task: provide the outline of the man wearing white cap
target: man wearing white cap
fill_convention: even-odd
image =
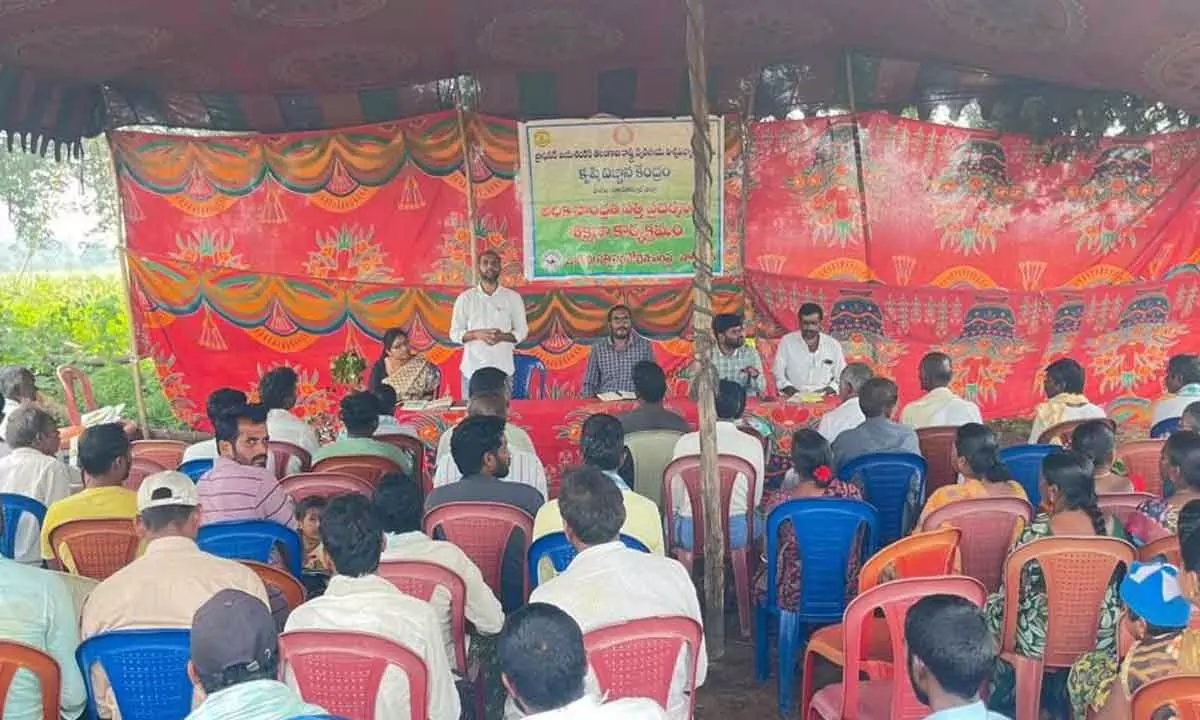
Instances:
[[[143,555],[96,586],[84,604],[81,619],[81,636],[84,640],[102,632],[132,628],[177,627],[189,628],[196,610],[224,588],[241,590],[270,605],[265,587],[254,571],[237,562],[217,557],[199,550],[195,540],[201,521],[201,510],[195,483],[185,474],[175,471],[164,471],[147,476],[138,490],[136,528],[144,543]],[[96,691],[103,716],[114,716],[114,704],[105,679],[98,670]]]

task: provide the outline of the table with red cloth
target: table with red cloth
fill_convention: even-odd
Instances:
[[[508,420],[528,432],[545,467],[551,496],[556,496],[560,476],[567,468],[582,463],[579,443],[583,422],[592,415],[599,413],[617,415],[637,407],[636,401],[605,402],[579,399],[556,399],[552,400],[515,400],[511,403]],[[836,397],[817,403],[767,402],[749,401],[744,422],[770,439],[771,452],[767,470],[768,478],[783,472],[789,467],[791,435],[797,429],[816,426],[821,416],[838,405]],[[432,474],[435,466],[437,445],[442,433],[448,431],[465,416],[465,407],[421,411],[397,409],[396,418],[421,439],[425,447],[425,473]],[[697,404],[686,400],[667,400],[666,407],[682,415],[694,426],[697,420]]]

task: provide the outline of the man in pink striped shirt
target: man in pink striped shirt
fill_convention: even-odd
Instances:
[[[267,469],[268,448],[267,411],[261,404],[246,404],[223,413],[214,420],[219,457],[215,459],[213,467],[197,484],[205,523],[234,520],[267,519],[292,528],[296,525],[292,500],[285,494],[273,472]]]

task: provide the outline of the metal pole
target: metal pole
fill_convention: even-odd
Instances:
[[[477,273],[477,251],[476,214],[473,179],[471,172],[471,148],[470,135],[467,130],[466,111],[464,107],[464,76],[460,75],[456,77],[455,102],[458,126],[462,148],[462,167],[465,183],[465,191],[470,238],[469,276],[472,286],[478,282]]]

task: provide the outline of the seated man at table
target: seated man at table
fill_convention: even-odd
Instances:
[[[1045,371],[1044,388],[1047,400],[1035,407],[1034,418],[1028,443],[1037,443],[1041,435],[1047,430],[1061,423],[1078,420],[1095,419],[1102,419],[1106,417],[1105,410],[1091,403],[1083,393],[1086,379],[1083,367],[1073,359],[1063,358],[1048,365]]]
[[[270,520],[292,528],[296,527],[293,502],[285,493],[274,473],[267,468],[268,449],[267,412],[262,405],[246,404],[223,413],[216,418],[216,438],[220,455],[214,462],[213,468],[196,484],[204,511],[204,523],[237,520]]]
[[[726,313],[715,316],[713,320],[713,330],[716,340],[712,358],[713,365],[717,373],[718,380],[727,380],[743,386],[748,396],[759,397],[765,394],[766,386],[762,358],[757,349],[746,344],[742,316],[734,313]]]
[[[487,502],[508,505],[522,511],[535,518],[544,501],[543,496],[534,488],[523,484],[502,481],[508,475],[510,457],[504,433],[504,420],[495,417],[477,416],[467,418],[453,429],[451,445],[452,458],[463,477],[460,481],[435,488],[426,499],[426,513],[445,504],[459,502]],[[507,611],[521,605],[524,593],[523,568],[525,560],[520,533],[513,533],[506,548],[503,565],[501,601]]]
[[[314,466],[319,462],[330,458],[352,456],[367,456],[382,457],[395,463],[398,469],[407,473],[412,473],[412,459],[405,452],[395,445],[375,439],[374,436],[379,425],[379,402],[375,396],[365,391],[350,393],[341,400],[339,416],[345,427],[347,437],[336,441],[319,449],[312,457]]]
[[[0,460],[0,493],[11,493],[33,499],[47,507],[67,496],[83,483],[76,469],[59,460],[60,434],[53,418],[36,404],[24,403],[10,414],[7,430],[7,441],[13,452]],[[39,544],[38,521],[26,514],[20,518],[14,549],[16,560],[26,564],[39,564],[42,559]]]
[[[665,408],[663,403],[667,390],[666,376],[661,367],[654,362],[645,361],[635,364],[633,371],[634,390],[640,406],[618,416],[626,434],[643,431],[658,430],[668,430],[683,433],[690,432],[692,428],[682,416]]]
[[[785,335],[779,342],[773,368],[779,394],[789,397],[796,394],[817,393],[832,394],[836,392],[835,386],[846,363],[842,346],[838,340],[822,332],[823,310],[819,304],[805,303],[798,309],[799,330]]]
[[[942,352],[930,352],[922,358],[919,369],[920,385],[927,395],[906,405],[901,413],[901,422],[915,429],[948,426],[958,427],[970,423],[983,423],[982,416],[978,405],[954,395],[949,386],[953,378],[952,359]]]
[[[1168,363],[1164,383],[1168,394],[1154,403],[1152,413],[1151,426],[1168,419],[1181,417],[1183,411],[1189,404],[1200,400],[1200,356],[1189,354],[1171,356]]]
[[[506,416],[508,406],[511,402],[511,392],[508,381],[508,377],[503,371],[489,367],[478,370],[473,374],[469,383],[468,408],[471,399],[479,395],[498,395],[504,398]],[[520,427],[510,423],[505,426],[505,433],[510,449],[536,454],[536,450],[528,433]],[[436,456],[439,463],[443,457],[449,458],[451,431],[447,430],[440,436]]]
[[[858,361],[847,365],[841,374],[839,381],[839,397],[842,403],[822,416],[817,431],[831,444],[842,432],[860,426],[865,420],[858,398],[862,385],[874,375],[869,365]]]
[[[260,401],[267,410],[267,427],[270,440],[286,442],[305,450],[310,456],[320,448],[320,442],[314,429],[305,421],[291,412],[296,405],[298,397],[297,393],[298,375],[291,367],[281,366],[269,371],[262,376],[259,383]],[[300,472],[301,468],[300,458],[292,457],[286,473]]]
[[[832,446],[835,471],[857,457],[877,453],[905,453],[920,454],[917,436],[913,429],[892,420],[898,400],[898,387],[891,379],[876,377],[864,382],[859,394],[859,401],[865,420],[861,425],[840,434]]]
[[[633,391],[632,368],[638,361],[653,361],[653,352],[649,342],[633,330],[632,314],[629,307],[620,304],[612,307],[608,312],[609,336],[592,345],[580,393],[582,398],[591,398],[603,393]]]
[[[765,452],[762,443],[755,437],[741,430],[737,424],[745,411],[746,395],[743,387],[730,381],[719,381],[715,401],[717,418],[715,433],[718,454],[730,455],[748,461],[756,476],[754,496],[748,499],[748,479],[739,474],[732,493],[730,505],[730,543],[735,548],[745,547],[750,535],[745,519],[747,508],[756,508],[761,500],[765,476]],[[693,520],[687,490],[681,478],[673,479],[676,542],[685,549],[692,550]],[[674,458],[700,455],[700,432],[692,432],[681,437],[675,445]]]
[[[531,486],[539,492],[544,499],[548,496],[548,485],[545,470],[540,458],[531,453],[510,448],[509,453],[510,458],[509,471],[506,480]],[[504,396],[492,393],[480,393],[472,397],[468,406],[467,417],[494,417],[505,421],[508,428],[507,417],[508,406]],[[433,480],[433,487],[439,487],[458,481],[463,477],[457,465],[449,456],[444,456],[438,461]]]
[[[218,417],[224,413],[244,405],[248,402],[246,394],[242,391],[230,388],[219,388],[211,393],[206,402],[206,414],[215,432]],[[216,437],[189,445],[180,462],[187,462],[193,460],[215,460],[219,455]]]
[[[627,548],[618,538],[625,521],[625,507],[621,493],[611,479],[593,468],[586,467],[569,471],[563,479],[558,500],[565,524],[565,533],[578,552],[566,570],[535,589],[529,603],[547,603],[561,608],[577,621],[583,633],[602,627],[638,619],[662,616],[685,616],[703,624],[697,593],[687,570],[676,560]],[[668,698],[667,715],[675,720],[689,717],[689,701],[684,692],[688,665],[681,652]],[[702,640],[697,659],[695,686],[700,687],[705,681],[708,665],[706,648]]]

